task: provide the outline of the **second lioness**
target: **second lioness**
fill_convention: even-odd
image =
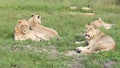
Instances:
[[[60,38],[60,37],[57,32],[57,31],[54,30],[54,29],[42,26],[41,23],[41,16],[37,15],[32,15],[32,16],[28,21],[28,22],[30,25],[30,29],[37,32],[42,33],[46,35],[46,38],[50,39],[51,38]]]
[[[100,18],[98,18],[98,20],[93,21],[88,24],[90,25],[94,27],[94,26],[98,28],[100,27],[104,27],[106,29],[111,29],[112,28],[114,24],[110,24],[105,22]]]

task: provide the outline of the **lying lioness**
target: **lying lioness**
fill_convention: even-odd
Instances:
[[[109,29],[113,27],[114,24],[105,23],[100,17],[99,19],[91,22],[86,25],[85,26],[85,31],[88,30],[89,30],[89,26],[91,26],[97,28],[104,27],[105,29]],[[85,41],[80,42],[78,41],[74,43],[76,43],[77,44],[85,42]],[[80,34],[80,36],[84,36],[84,34]]]
[[[46,35],[46,38],[50,39],[51,38],[59,38],[60,37],[57,32],[56,30],[55,32],[55,30],[51,28],[45,27],[39,24],[41,21],[41,17],[37,15],[32,15],[32,16],[28,21],[28,22],[30,25],[30,29],[37,32],[42,33]]]
[[[78,53],[87,54],[91,53],[95,53],[101,51],[103,51],[114,50],[116,46],[116,43],[115,42],[110,36],[106,35],[101,31],[99,29],[89,25],[87,30],[86,31],[85,38],[86,38],[89,45],[85,47],[78,47],[74,50]]]
[[[25,20],[19,20],[16,26],[15,25],[14,38],[16,40],[27,40],[40,41],[42,39],[47,40],[49,39],[45,38],[45,35],[41,33],[38,33],[34,31],[29,30],[29,25],[27,21]]]
[[[114,24],[105,23],[100,17],[99,19],[94,21],[88,24],[94,27],[95,26],[96,27],[97,25],[97,29],[98,28],[103,26],[105,29],[109,29],[112,28],[112,27]]]

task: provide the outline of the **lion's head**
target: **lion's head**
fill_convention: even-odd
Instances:
[[[22,33],[24,34],[28,32],[29,30],[29,25],[27,21],[25,20],[18,20],[18,25],[17,23],[18,26],[17,27],[21,32]]]
[[[87,29],[86,27],[85,36],[86,37],[84,38],[89,39],[93,38],[100,33],[100,30],[96,27],[94,27],[90,25],[86,25]]]
[[[31,18],[28,20],[30,24],[41,24],[41,16],[37,15],[31,15]]]

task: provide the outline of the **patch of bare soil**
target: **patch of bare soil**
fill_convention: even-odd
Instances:
[[[41,48],[41,50],[50,54],[51,56],[56,57],[60,54],[59,53],[54,45],[51,45],[51,46],[43,48]]]
[[[69,61],[67,66],[69,67],[67,68],[85,68],[84,64],[80,61],[83,60],[87,57],[82,57],[82,55],[78,53],[77,53],[74,51],[66,51],[68,52],[64,52],[63,55],[66,56],[72,56],[73,57],[72,61]]]
[[[103,64],[103,66],[105,68],[112,68],[110,67],[114,68],[114,67],[116,63],[115,61],[109,61]]]
[[[54,58],[58,58],[58,56],[63,56],[61,57],[68,56],[68,57],[71,56],[73,57],[72,61],[68,61],[68,66],[67,64],[68,68],[85,68],[83,64],[81,62],[82,59],[83,61],[84,57],[80,57],[80,54],[79,54],[74,51],[60,52],[58,52],[55,46],[56,45],[45,46],[41,47],[29,45],[15,45],[13,46],[2,46],[2,48],[10,50],[11,52],[22,51],[26,51],[30,52],[28,51],[37,52],[46,53],[50,55],[50,56]]]
[[[81,54],[74,52],[76,51],[68,51],[63,54],[66,56],[76,56]]]
[[[13,45],[15,46],[11,46],[10,49],[12,51],[32,51],[35,52],[33,51],[38,52],[40,51],[39,48],[31,45]]]
[[[28,51],[37,52],[46,53],[52,55],[50,56],[56,57],[59,53],[54,45],[46,46],[41,47],[29,45],[15,45],[11,46],[2,46],[0,47],[8,50],[12,52],[21,51],[27,51],[30,52]]]
[[[71,62],[68,63],[68,68],[85,68],[84,64],[81,62],[84,58],[85,60],[85,57],[74,56]]]

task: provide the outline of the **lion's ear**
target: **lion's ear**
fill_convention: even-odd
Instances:
[[[18,23],[21,23],[22,21],[23,20],[18,20]]]
[[[38,15],[38,19],[39,17],[41,20],[41,16]]]
[[[100,17],[97,19],[102,20]]]
[[[40,18],[40,16],[37,17]]]
[[[30,16],[33,17],[33,14]]]
[[[86,24],[89,25],[90,25],[90,23]]]
[[[104,21],[99,17],[98,19],[101,21]]]

